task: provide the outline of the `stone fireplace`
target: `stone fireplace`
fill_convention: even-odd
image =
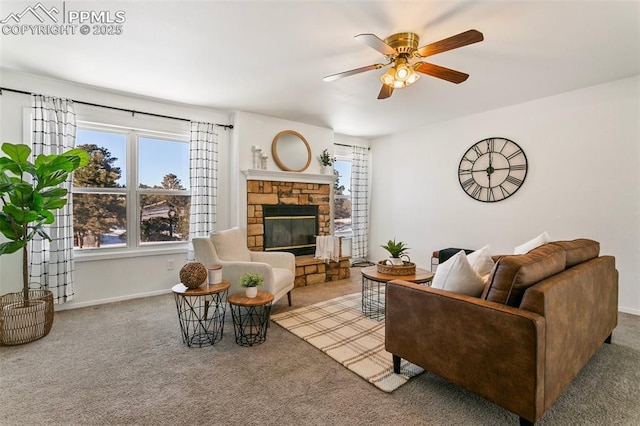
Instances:
[[[243,174],[247,177],[247,245],[251,251],[278,250],[292,251],[296,255],[296,272],[295,283],[296,287],[348,278],[350,274],[350,262],[348,257],[342,257],[337,261],[326,262],[312,257],[315,253],[315,235],[331,235],[331,193],[335,176],[259,170],[244,170]],[[288,220],[297,221],[301,219],[290,219],[296,216],[314,216],[316,229],[312,243],[308,238],[310,229],[304,231],[307,239],[282,241],[278,242],[278,248],[272,247],[265,229],[273,225],[266,222],[274,220],[268,217],[281,217],[284,222]],[[292,246],[306,246],[307,253],[294,251]],[[306,225],[299,223],[291,224],[292,227],[313,228],[307,221]]]
[[[265,250],[264,229],[264,211],[263,206],[317,206],[317,235],[329,235],[331,222],[330,209],[330,185],[319,183],[291,182],[277,181],[247,180],[247,242],[250,250],[261,251]],[[309,254],[314,254],[315,250]]]
[[[264,232],[263,241],[264,239],[263,249],[266,251],[287,251],[297,255],[314,255],[316,246],[316,237],[318,234],[318,206],[314,205],[262,205],[263,212]]]

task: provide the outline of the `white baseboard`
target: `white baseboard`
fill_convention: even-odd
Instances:
[[[122,296],[77,303],[71,302],[64,304],[58,304],[54,305],[55,311],[59,311],[71,309],[81,308],[98,305],[115,302],[117,302],[146,297],[155,296],[170,293],[172,289],[164,289],[150,292]],[[621,312],[630,314],[640,316],[640,310],[636,309],[619,306],[618,309]]]
[[[102,299],[95,300],[86,302],[78,302],[80,303],[71,302],[63,304],[58,304],[54,305],[54,310],[59,311],[86,307],[110,303],[123,301],[140,298],[155,296],[170,293],[172,289],[163,289],[150,292],[127,295],[117,297]]]
[[[619,306],[618,309],[621,312],[630,314],[638,316],[640,316],[640,310],[636,309],[623,307]]]

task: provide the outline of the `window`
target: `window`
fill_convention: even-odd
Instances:
[[[337,159],[334,163],[334,170],[339,175],[334,185],[334,234],[344,236],[351,235],[352,231],[351,222],[351,160],[345,159]]]
[[[76,135],[76,147],[84,149],[90,154],[90,160],[88,165],[74,172],[74,187],[72,191],[74,212],[75,249],[139,248],[145,246],[188,241],[190,196],[189,189],[189,145],[187,136],[164,134],[80,123]]]

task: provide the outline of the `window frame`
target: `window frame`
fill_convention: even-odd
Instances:
[[[338,195],[334,193],[334,197],[332,209],[333,216],[332,219],[332,225],[334,228],[334,235],[338,237],[351,238],[353,235],[353,231],[335,231],[335,204],[336,200],[341,199],[349,199],[353,203],[352,196],[351,186],[349,182],[349,195]],[[343,155],[335,154],[334,157],[336,161],[340,161],[347,162],[351,164],[351,171],[352,169],[352,165],[353,160],[352,156]]]
[[[112,188],[72,187],[71,195],[76,194],[111,194],[124,195],[126,200],[126,224],[127,238],[123,246],[113,247],[87,248],[74,248],[74,256],[79,260],[99,259],[130,257],[132,254],[141,255],[151,255],[177,253],[182,253],[188,250],[188,241],[173,241],[141,242],[141,221],[138,213],[141,195],[178,195],[191,196],[190,186],[185,190],[139,188],[139,173],[138,162],[139,156],[139,138],[148,138],[189,144],[189,132],[177,133],[165,131],[159,131],[125,126],[109,123],[78,119],[76,129],[119,134],[125,134],[125,151],[126,159],[124,163],[126,165],[125,188]]]

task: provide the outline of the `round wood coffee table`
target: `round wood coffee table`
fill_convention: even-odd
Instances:
[[[416,268],[416,273],[413,275],[402,275],[402,276],[379,273],[376,266],[362,268],[362,310],[365,315],[373,319],[380,321],[384,319],[385,315],[385,297],[386,285],[388,281],[397,280],[402,280],[420,284],[429,284],[435,275],[431,272],[421,268]]]

